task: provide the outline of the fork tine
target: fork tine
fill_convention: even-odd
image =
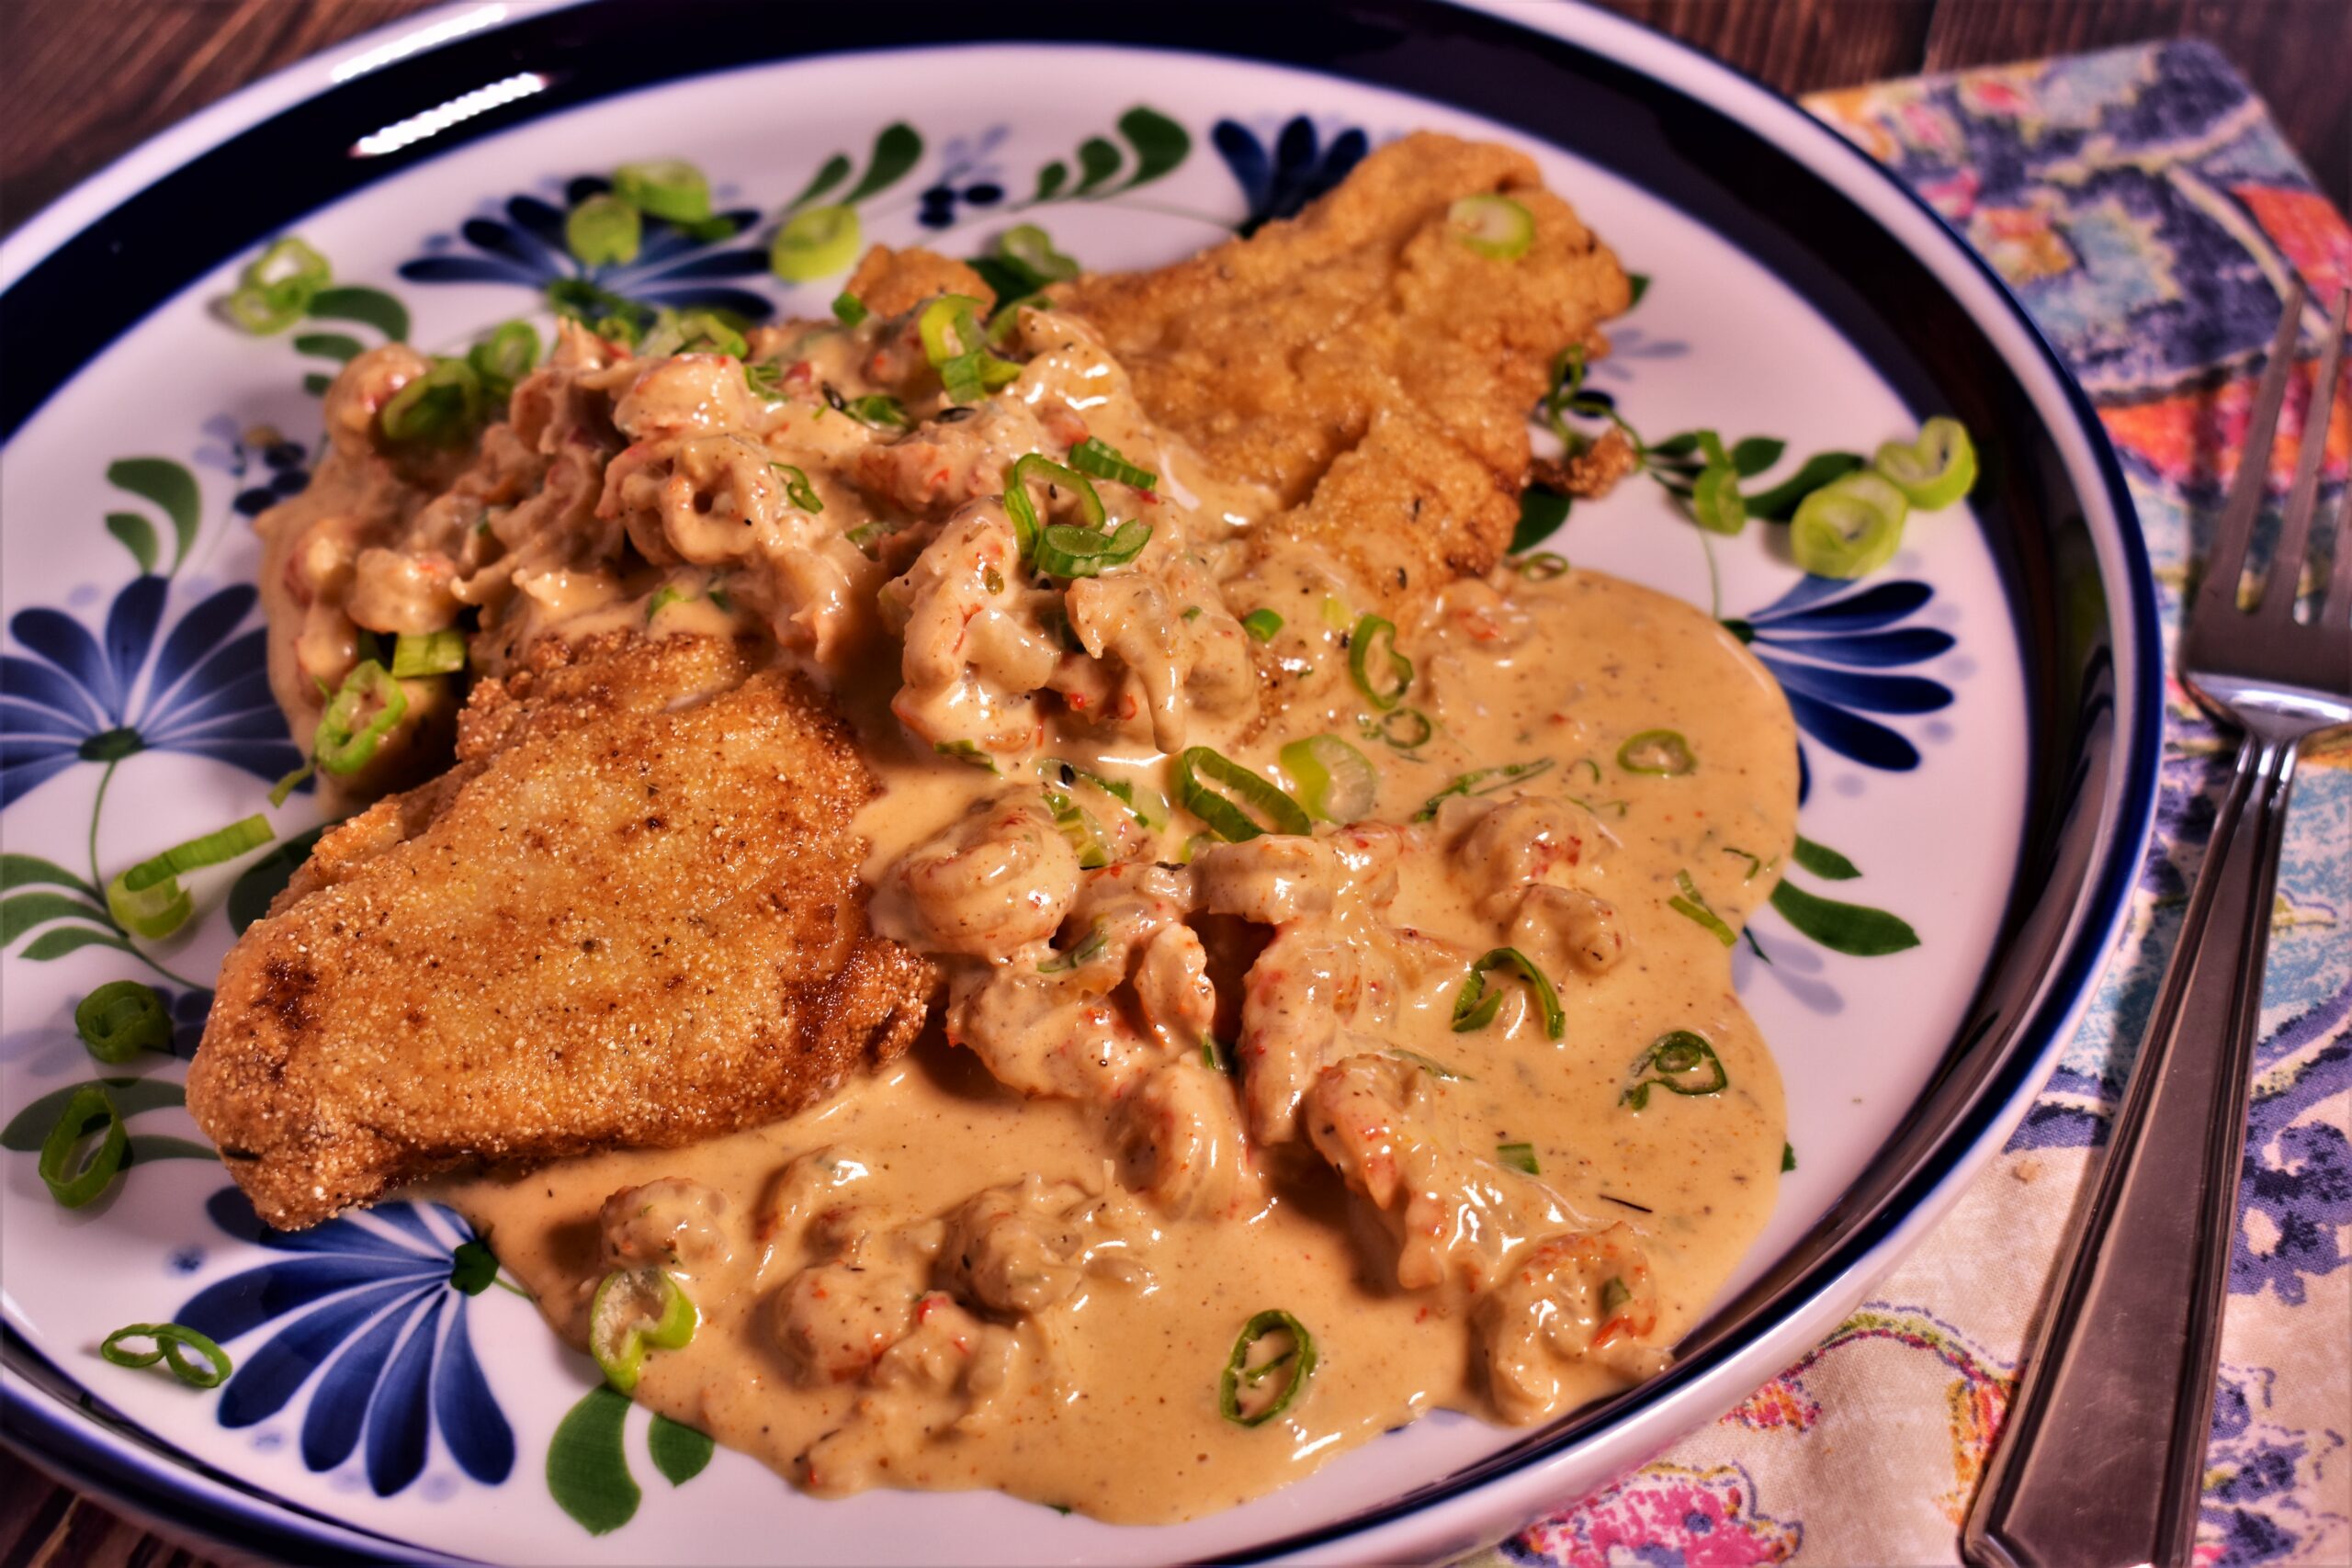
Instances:
[[[2237,474],[2217,530],[2196,607],[2206,615],[2236,609],[2253,525],[2259,512],[2267,483],[2270,455],[2306,298],[2305,287],[2299,276],[2292,282],[2249,420]]]
[[[2339,495],[2336,503],[2336,522],[2334,547],[2332,581],[2323,604],[2314,616],[2314,623],[2345,631],[2347,616],[2352,616],[2352,485],[2347,485],[2346,493]]]
[[[2332,417],[2346,322],[2346,306],[2352,301],[2352,289],[2340,292],[2332,318],[2303,422],[2300,457],[2259,605],[2259,615],[2267,621],[2290,620],[2297,601],[2317,498],[2318,480]]]

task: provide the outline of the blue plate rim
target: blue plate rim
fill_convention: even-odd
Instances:
[[[1700,98],[1690,87],[1499,0],[1401,0],[1430,13],[1468,12],[1610,62],[1696,107],[1715,108],[1753,137],[1793,159],[1808,142],[1856,181],[1930,221],[1930,243],[1988,289],[2063,396],[2073,427],[2095,465],[2113,526],[2090,531],[2120,552],[2116,571],[2102,558],[2098,576],[2126,592],[2128,623],[2109,609],[2118,649],[2132,654],[2132,690],[2118,696],[2113,712],[2129,748],[2107,764],[2122,774],[2100,826],[2107,838],[2093,877],[2076,898],[2030,1015],[2014,1025],[1997,1065],[1903,1179],[1839,1244],[1775,1294],[1771,1318],[1693,1357],[1634,1395],[1607,1403],[1421,1491],[1224,1560],[1242,1562],[1338,1545],[1372,1548],[1400,1521],[1529,1474],[1563,1451],[1702,1383],[1794,1322],[1816,1316],[1860,1293],[1956,1197],[1962,1181],[2008,1134],[2041,1087],[2101,972],[2154,821],[2165,671],[2153,576],[2123,473],[2089,400],[2039,328],[1986,263],[1894,175],[1784,96],[1736,69],[1583,0],[1569,0],[1586,29],[1658,52],[1692,77],[1737,88],[1786,117],[1777,132]],[[291,1542],[362,1561],[391,1551],[413,1562],[422,1549],[320,1517],[309,1508],[211,1468],[147,1433],[135,1439],[78,1415],[40,1383],[53,1379],[88,1397],[79,1383],[44,1360],[11,1327],[0,1348],[9,1399],[0,1405],[0,1438],[38,1450],[47,1466],[142,1512],[181,1501],[200,1512],[194,1528],[230,1545]],[[192,137],[208,152],[291,108],[330,97],[351,85],[333,77],[334,68],[489,7],[457,3],[378,29],[249,85],[125,155],[36,213],[0,249],[0,310],[27,272],[153,182],[132,185],[144,165]],[[508,15],[432,45],[427,54],[554,14],[628,5],[628,0],[556,0],[506,7]],[[620,95],[605,93],[494,120],[428,154],[438,158],[478,137]],[[1865,208],[1863,215],[1932,272],[1934,259]],[[107,341],[126,336],[177,295],[172,291],[138,314]],[[322,200],[334,202],[414,163],[404,161]],[[108,202],[63,235],[44,234],[95,202]],[[193,154],[181,153],[156,179],[185,166]],[[220,1488],[220,1497],[198,1496],[199,1482]],[[1851,197],[1845,182],[1824,173],[1821,178]],[[684,71],[645,87],[702,73]]]

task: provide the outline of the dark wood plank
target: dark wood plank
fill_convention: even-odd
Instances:
[[[2200,37],[2221,48],[2267,104],[2282,130],[2339,209],[2352,207],[2352,0],[1940,0],[1928,33],[1925,69],[1938,72],[2091,50],[2154,39]]]
[[[1913,73],[1919,70],[1937,0],[1600,0],[1606,7],[1663,31],[1790,95]]]
[[[0,1568],[217,1568],[212,1562],[191,1556],[175,1544],[146,1531],[89,1498],[75,1495],[6,1449],[0,1449]]]
[[[0,223],[11,229],[74,184],[158,131],[237,88],[354,34],[424,8],[435,0],[0,0]]]

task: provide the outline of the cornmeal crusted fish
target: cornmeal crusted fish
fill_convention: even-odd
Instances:
[[[1319,543],[1349,565],[1392,615],[1453,577],[1489,571],[1508,547],[1531,465],[1527,412],[1547,389],[1552,357],[1571,343],[1601,348],[1596,327],[1631,304],[1627,276],[1565,201],[1543,188],[1533,162],[1510,148],[1419,132],[1383,147],[1303,214],[1158,271],[1085,277],[1051,289],[1056,304],[1089,320],[1130,374],[1146,412],[1193,445],[1215,472],[1270,487],[1289,512],[1257,531],[1261,549],[1293,538]],[[1522,255],[1502,264],[1462,243],[1446,218],[1457,198],[1486,193],[1506,194],[1533,218],[1533,242]]]
[[[831,1092],[850,1072],[900,1054],[922,1026],[932,974],[923,959],[870,932],[856,877],[863,844],[846,826],[876,788],[845,728],[797,678],[753,666],[751,649],[712,637],[647,641],[605,636],[571,653],[548,643],[523,673],[477,685],[464,720],[458,766],[432,784],[386,799],[329,833],[293,883],[229,954],[187,1088],[190,1109],[266,1221],[300,1228],[412,1179],[482,1161],[535,1161],[618,1145],[673,1146],[785,1115]]]

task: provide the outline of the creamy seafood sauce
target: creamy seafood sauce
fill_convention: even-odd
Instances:
[[[1738,643],[1696,610],[1616,580],[1571,570],[1378,593],[1307,544],[1287,542],[1265,496],[1213,479],[1146,420],[1082,322],[1022,310],[1010,384],[973,405],[951,405],[922,345],[919,307],[858,326],[768,329],[735,353],[638,357],[573,327],[469,455],[385,457],[371,422],[424,363],[400,348],[354,361],[329,402],[339,454],[311,494],[264,520],[281,688],[298,706],[350,669],[363,633],[432,632],[473,611],[472,669],[496,675],[537,637],[614,628],[763,635],[836,694],[884,787],[862,818],[876,925],[935,958],[944,977],[939,1029],[895,1068],[801,1117],[685,1149],[612,1153],[444,1186],[567,1338],[585,1343],[592,1293],[616,1269],[665,1269],[700,1316],[690,1343],[648,1353],[635,1396],[828,1495],[878,1486],[991,1487],[1120,1522],[1182,1519],[1268,1491],[1435,1405],[1535,1423],[1658,1370],[1767,1217],[1783,1153],[1779,1075],[1730,985],[1731,934],[1770,890],[1794,833],[1795,746],[1785,700]],[[1096,479],[1106,523],[1148,522],[1148,541],[1090,576],[1046,570],[1053,527],[1091,524],[1067,478],[1024,485],[1035,528],[1007,512],[1008,468],[1031,452],[1059,463],[1090,436],[1156,478],[1152,488]],[[427,752],[447,683],[408,682],[413,700],[375,763],[393,777],[404,745]],[[1232,779],[1236,764],[1345,820],[1317,822]],[[1284,746],[1320,734],[1345,740],[1372,773],[1326,747],[1311,767]],[[852,413],[867,397],[897,398],[903,425]],[[1225,797],[1182,806],[1185,766]],[[1305,1332],[1282,1327],[1238,1343],[1272,1308]]]

